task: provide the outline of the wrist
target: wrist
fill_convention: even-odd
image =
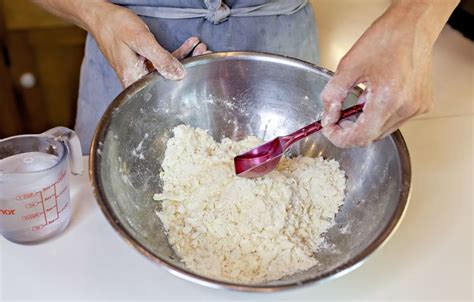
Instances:
[[[115,6],[116,5],[110,3],[106,0],[32,0],[34,3],[53,14],[77,25],[87,31],[91,31],[94,27],[99,25],[101,16],[103,18],[105,10]]]
[[[96,28],[100,27],[103,22],[105,16],[107,16],[110,11],[117,6],[105,0],[95,0],[93,1],[77,1],[77,15],[82,27],[87,31],[93,34]]]
[[[433,45],[452,12],[458,4],[460,0],[445,0],[441,1],[425,0],[394,0],[387,13],[397,16],[399,20],[398,26],[407,26],[414,34],[431,46]]]

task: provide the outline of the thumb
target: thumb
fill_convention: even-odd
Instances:
[[[324,88],[320,95],[321,100],[323,105],[323,110],[322,123],[323,127],[330,127],[335,125],[339,120],[343,102],[351,90],[357,82],[357,78],[348,73],[336,73],[329,81]]]
[[[183,79],[186,73],[184,68],[182,64],[171,54],[167,51],[160,45],[158,43],[154,37],[151,32],[144,32],[140,37],[136,39],[136,42],[129,46],[135,51],[139,54],[147,59],[152,63],[154,68],[164,77],[171,80],[178,80]]]

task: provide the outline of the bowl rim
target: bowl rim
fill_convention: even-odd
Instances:
[[[170,273],[189,281],[212,288],[224,288],[233,290],[253,292],[271,292],[301,287],[311,284],[319,284],[337,278],[350,272],[361,266],[374,252],[383,246],[389,240],[400,224],[406,211],[411,194],[411,164],[410,157],[406,143],[400,131],[396,131],[390,135],[400,160],[402,190],[400,190],[398,205],[388,223],[371,243],[357,255],[351,259],[318,276],[301,281],[284,284],[271,284],[267,285],[257,284],[239,284],[211,278],[183,269],[161,258],[150,251],[129,233],[108,204],[99,178],[101,141],[104,137],[114,111],[132,95],[145,87],[149,83],[160,76],[155,70],[123,90],[111,103],[101,118],[97,127],[90,147],[89,166],[89,178],[95,198],[102,212],[110,224],[123,240],[150,260],[165,268]],[[333,72],[325,68],[294,58],[273,54],[258,52],[242,52],[216,52],[200,56],[188,58],[182,61],[183,65],[187,68],[204,64],[210,61],[223,60],[227,58],[276,62],[282,63],[322,74],[328,77],[333,76]],[[361,87],[354,87],[353,92],[359,96],[362,92]]]

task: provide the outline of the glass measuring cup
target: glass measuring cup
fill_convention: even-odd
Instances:
[[[0,233],[7,239],[13,242],[25,244],[39,243],[60,233],[65,229],[71,219],[71,212],[69,182],[69,170],[75,175],[83,173],[81,148],[79,140],[74,131],[64,127],[56,127],[38,135],[19,135],[0,140]]]

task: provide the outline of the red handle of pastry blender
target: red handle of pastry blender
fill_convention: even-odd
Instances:
[[[302,128],[284,137],[285,140],[287,141],[285,145],[285,149],[290,145],[309,135],[314,133],[322,129],[321,119],[317,121]],[[359,113],[363,111],[364,104],[357,104],[341,111],[341,114],[338,122],[349,117]]]

